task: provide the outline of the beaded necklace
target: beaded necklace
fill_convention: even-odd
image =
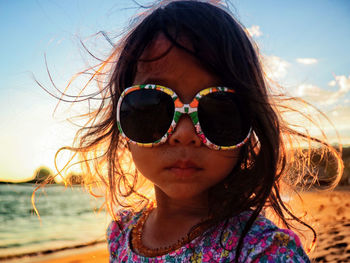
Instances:
[[[136,224],[132,230],[131,235],[131,240],[132,248],[138,253],[144,256],[149,257],[155,257],[164,255],[176,250],[189,243],[194,239],[203,233],[206,229],[206,227],[202,225],[196,228],[185,236],[180,239],[175,243],[166,247],[154,248],[149,248],[143,244],[142,239],[142,234],[145,222],[148,216],[153,209],[151,208],[145,211],[139,219]]]

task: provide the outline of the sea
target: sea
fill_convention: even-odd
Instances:
[[[3,259],[29,255],[39,254],[45,252],[65,249],[93,243],[103,242],[105,238],[106,229],[111,219],[104,210],[99,211],[103,203],[102,198],[97,198],[93,197],[80,186],[67,187],[60,185],[48,185],[36,192],[35,202],[41,218],[34,211],[31,199],[32,193],[36,186],[32,184],[0,184],[0,261]]]

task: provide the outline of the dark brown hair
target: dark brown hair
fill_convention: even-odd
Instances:
[[[102,99],[99,109],[87,115],[89,120],[76,136],[76,146],[61,148],[71,150],[78,154],[82,160],[86,177],[85,182],[89,184],[88,176],[95,182],[96,178],[106,186],[106,200],[111,213],[115,216],[114,209],[121,206],[138,210],[146,206],[150,200],[145,193],[139,190],[139,178],[137,172],[127,172],[121,163],[127,156],[126,143],[120,140],[116,119],[116,110],[118,98],[124,89],[133,84],[137,66],[145,49],[149,46],[160,32],[176,47],[182,49],[197,58],[201,65],[220,79],[225,86],[234,87],[246,104],[250,112],[253,134],[247,144],[242,147],[238,165],[224,180],[210,189],[209,199],[210,209],[210,223],[214,224],[250,209],[253,211],[249,219],[246,223],[236,250],[236,262],[242,249],[244,237],[263,208],[271,208],[287,229],[292,227],[291,221],[296,221],[307,226],[286,207],[280,195],[282,185],[291,186],[300,185],[307,171],[311,169],[309,163],[313,151],[310,150],[314,143],[318,144],[319,151],[328,152],[338,167],[329,185],[336,185],[342,172],[342,165],[339,153],[325,141],[301,132],[294,128],[283,119],[283,112],[292,110],[291,102],[299,101],[280,95],[272,94],[271,89],[273,85],[268,82],[261,66],[258,50],[242,25],[221,7],[208,3],[196,1],[170,1],[170,3],[153,9],[144,14],[124,38],[117,44],[113,54],[99,65],[91,79],[108,79],[108,83],[100,89],[99,94]],[[188,40],[192,48],[185,46],[179,38]],[[312,121],[307,115],[299,112],[300,116]],[[305,141],[309,147],[301,149]],[[311,177],[313,183],[318,177]]]

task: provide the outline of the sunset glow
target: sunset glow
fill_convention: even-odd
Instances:
[[[56,96],[60,97],[53,83],[61,90],[65,89],[71,77],[76,73],[98,63],[80,46],[80,41],[97,57],[106,58],[112,50],[111,44],[99,32],[107,32],[113,43],[117,43],[118,35],[128,23],[127,18],[141,11],[133,1],[85,1],[38,1],[18,2],[8,1],[0,4],[2,26],[0,35],[7,36],[0,45],[5,63],[1,64],[0,94],[0,181],[19,181],[31,178],[36,168],[44,165],[55,171],[54,158],[56,152],[60,147],[71,144],[78,127],[68,122],[67,118],[83,113],[87,108],[86,104],[83,111],[77,107],[70,108],[71,104],[62,102],[54,113],[58,101],[37,85],[35,79]],[[237,17],[246,27],[250,35],[258,43],[265,72],[269,79],[281,85],[287,94],[299,97],[313,104],[327,115],[336,128],[344,145],[350,144],[350,59],[348,49],[350,45],[350,35],[343,33],[350,30],[349,4],[345,1],[318,4],[299,1],[287,3],[252,1],[233,1],[239,13]],[[319,124],[328,133],[331,143],[340,143],[330,123],[322,119]],[[85,80],[76,80],[66,93],[73,95],[78,94]],[[46,64],[53,79],[52,84],[47,71]],[[91,84],[89,92],[97,87]],[[288,9],[288,14],[281,15]]]

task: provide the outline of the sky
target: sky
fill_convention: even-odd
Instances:
[[[98,57],[104,58],[112,51],[112,47],[99,32],[104,30],[113,42],[126,30],[130,17],[142,11],[133,0],[102,0],[98,1],[84,0],[46,0],[10,1],[0,0],[0,52],[1,56],[0,71],[0,180],[12,181],[23,180],[33,176],[35,169],[43,165],[53,169],[55,152],[62,146],[71,144],[77,127],[66,119],[84,109],[85,105],[71,107],[69,103],[60,103],[56,110],[58,100],[46,93],[35,81],[40,83],[51,92],[57,94],[49,78],[47,67],[57,88],[64,90],[72,76],[78,72],[97,62],[82,48],[81,41]],[[265,69],[269,77],[278,82],[291,95],[300,97],[313,104],[327,114],[339,133],[341,141],[344,145],[350,145],[350,15],[350,2],[345,0],[292,1],[264,0],[232,0],[231,11],[244,26],[256,42],[262,55]],[[71,88],[69,93],[76,94],[83,84],[84,80],[77,80]],[[330,131],[333,144],[340,142]],[[325,124],[323,128],[327,131],[332,129]],[[150,1],[138,1],[142,4],[146,4]]]

